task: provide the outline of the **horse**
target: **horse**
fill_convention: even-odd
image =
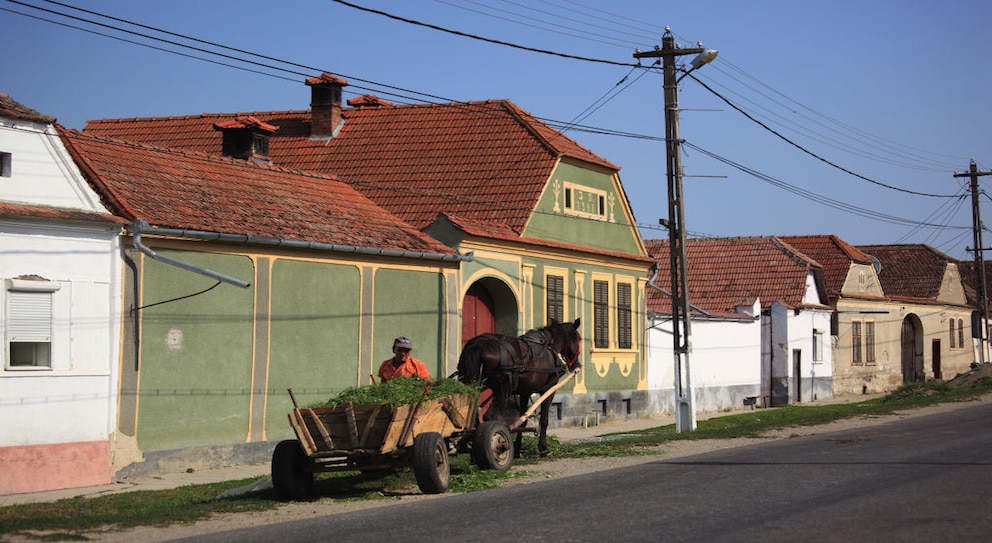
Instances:
[[[542,394],[555,385],[561,376],[578,368],[581,340],[578,330],[580,323],[579,318],[571,323],[560,323],[552,319],[549,325],[526,333],[517,337],[489,333],[476,336],[467,342],[459,358],[457,369],[458,379],[464,383],[480,383],[492,392],[492,404],[485,412],[483,420],[515,420],[525,412],[532,394]],[[554,396],[553,392],[540,405],[538,447],[540,456],[545,457],[551,453],[546,442],[550,408]],[[515,455],[520,455],[521,434],[517,433]],[[510,397],[514,395],[518,398],[515,407]]]

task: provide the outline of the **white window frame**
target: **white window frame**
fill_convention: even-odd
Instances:
[[[54,303],[54,293],[62,287],[59,283],[43,280],[5,279],[5,284],[4,355],[4,369],[11,371],[49,371],[53,369]],[[32,356],[32,364],[14,364],[12,347],[14,343],[33,344],[35,351]]]
[[[813,361],[818,362],[823,360],[823,342],[824,334],[823,330],[813,329],[812,338],[813,343],[812,347]]]

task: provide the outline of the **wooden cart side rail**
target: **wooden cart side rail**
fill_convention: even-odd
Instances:
[[[350,444],[352,448],[358,448],[360,443],[358,432],[356,419],[353,404],[350,402],[345,405],[345,412],[348,432],[350,440]]]
[[[309,415],[323,438],[325,447],[322,448],[331,449],[335,448],[335,444],[326,426],[317,414],[311,409],[306,409],[306,411]]]
[[[297,408],[290,412],[288,417],[290,424],[294,430],[300,442],[308,456],[312,456],[316,452],[317,448],[312,436],[309,431],[299,409]]]
[[[376,405],[371,412],[362,432],[357,446],[363,450],[366,446],[370,435],[382,408],[382,405]]]

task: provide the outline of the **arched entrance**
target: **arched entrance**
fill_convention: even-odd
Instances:
[[[478,335],[486,333],[499,333],[507,335],[517,335],[518,307],[515,297],[507,285],[498,279],[489,277],[481,279],[472,284],[466,292],[462,305],[462,347],[470,339]]]
[[[925,380],[924,367],[922,322],[914,313],[905,317],[902,324],[901,339],[901,362],[903,379],[904,383]]]

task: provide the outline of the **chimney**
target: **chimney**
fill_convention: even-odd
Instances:
[[[270,163],[269,156],[269,136],[276,131],[278,127],[261,121],[253,116],[237,116],[232,119],[213,124],[215,130],[223,131],[222,154],[225,156],[250,161],[265,163]]]
[[[329,73],[325,73],[320,76],[306,79],[306,85],[311,86],[311,139],[329,139],[333,137],[341,125],[342,93],[342,88],[348,85],[348,81]]]

